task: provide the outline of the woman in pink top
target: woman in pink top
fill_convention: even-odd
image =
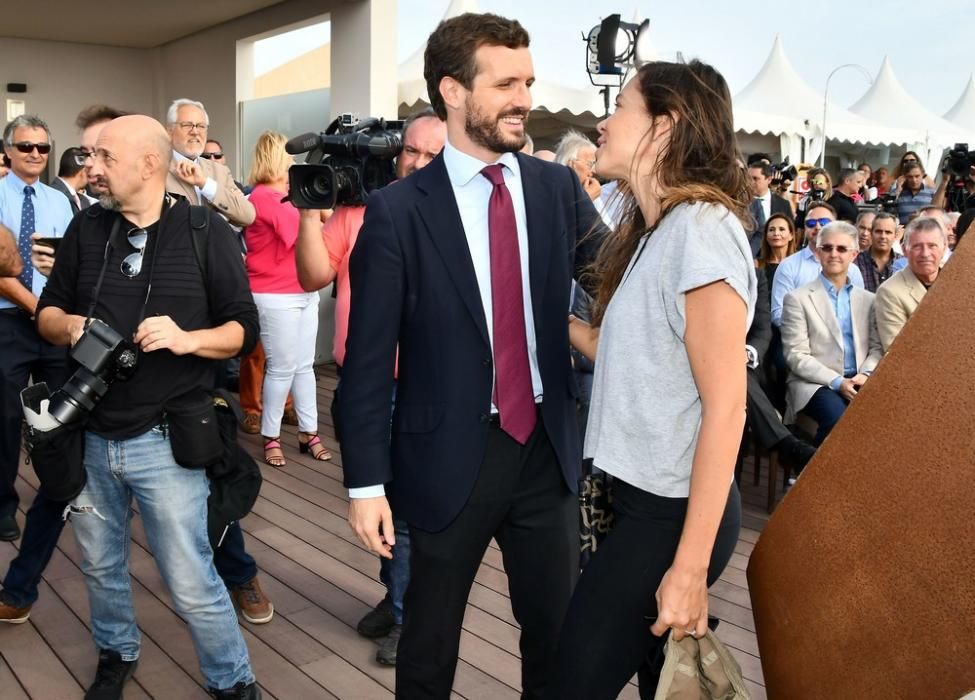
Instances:
[[[280,428],[287,394],[291,391],[298,418],[298,442],[301,453],[309,453],[317,460],[331,460],[331,455],[318,437],[317,390],[313,367],[318,321],[318,293],[303,291],[297,279],[295,256],[295,245],[298,233],[299,213],[292,205],[281,201],[288,191],[288,169],[293,161],[284,148],[286,140],[283,134],[267,131],[258,138],[248,180],[254,187],[249,197],[256,210],[256,220],[246,228],[245,238],[247,249],[246,265],[254,298],[260,317],[261,337],[267,360],[263,389],[263,411],[261,429],[264,440],[265,461],[272,466],[285,466],[285,461],[280,441]]]

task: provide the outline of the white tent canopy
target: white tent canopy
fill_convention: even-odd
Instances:
[[[786,56],[781,39],[776,35],[771,51],[756,77],[733,99],[736,130],[751,132],[802,135],[808,137],[821,137],[824,101],[822,95],[803,81]],[[827,114],[826,129],[828,138],[835,141],[878,145],[907,142],[910,136],[909,132],[879,125],[830,103]]]
[[[943,147],[963,138],[959,128],[931,112],[913,97],[901,84],[895,75],[889,59],[885,57],[874,82],[865,94],[850,108],[851,112],[880,124],[912,132],[914,142],[926,145],[929,151],[929,157],[938,158]]]
[[[958,127],[967,134],[967,140],[970,145],[975,141],[975,76],[971,76],[962,94],[954,105],[944,114],[944,119]]]

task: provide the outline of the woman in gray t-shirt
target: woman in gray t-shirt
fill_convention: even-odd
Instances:
[[[639,673],[642,697],[653,696],[665,634],[702,636],[707,628],[708,588],[729,562],[740,528],[740,499],[732,477],[745,417],[746,373],[745,340],[757,297],[754,264],[743,225],[748,195],[735,141],[730,94],[723,77],[711,67],[696,61],[686,64],[656,62],[645,65],[618,95],[615,114],[601,123],[596,173],[625,182],[621,227],[606,240],[596,264],[598,284],[592,326],[570,318],[570,338],[577,349],[596,363],[585,451],[596,467],[614,476],[614,526],[581,575],[562,631],[552,698],[615,698],[635,672]]]

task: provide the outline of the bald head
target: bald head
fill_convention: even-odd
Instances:
[[[117,209],[124,209],[144,200],[157,202],[165,190],[172,149],[168,134],[161,124],[153,118],[143,115],[127,115],[107,123],[98,135],[95,149],[96,157],[91,174],[103,179],[108,189],[107,197],[103,197],[103,204]]]

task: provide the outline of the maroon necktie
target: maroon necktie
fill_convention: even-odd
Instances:
[[[495,383],[494,402],[499,411],[501,428],[520,444],[525,444],[535,428],[537,417],[528,353],[523,299],[522,276],[517,227],[511,196],[505,184],[501,164],[486,166],[481,172],[494,186],[489,202],[489,227],[493,322],[493,345],[495,365]]]

